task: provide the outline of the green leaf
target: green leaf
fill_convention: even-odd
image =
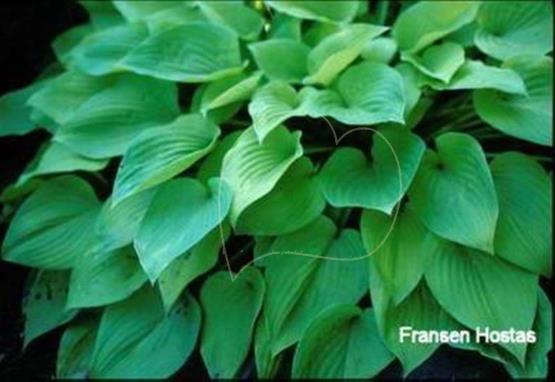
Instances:
[[[436,249],[437,240],[433,234],[425,228],[413,211],[407,205],[394,216],[389,216],[381,212],[368,210],[363,211],[360,225],[362,238],[367,253],[372,253],[370,259],[386,290],[389,297],[394,305],[401,304],[417,286],[422,278],[429,255]]]
[[[197,174],[197,178],[205,183],[212,177],[216,177],[220,175],[223,160],[228,151],[233,147],[238,137],[242,134],[243,130],[237,130],[225,135],[222,140],[217,143],[215,147],[204,159],[199,167]]]
[[[552,184],[551,179],[540,165],[522,154],[515,152],[508,152],[495,157],[491,164],[491,170],[499,201],[499,219],[497,225],[495,237],[495,251],[498,256],[527,270],[550,277],[552,270]]]
[[[38,337],[68,322],[77,314],[77,310],[66,310],[66,303],[69,272],[65,271],[52,271],[42,270],[35,273],[31,276],[30,286],[23,300],[22,312],[25,318],[24,339],[24,347]]]
[[[134,47],[146,39],[148,35],[148,31],[145,25],[141,23],[134,23],[115,26],[90,35],[85,38],[68,53],[68,59],[71,64],[84,73],[99,76],[118,71],[118,65]]]
[[[237,37],[234,32],[225,27],[202,22],[193,22],[168,29],[149,37],[137,46],[119,63],[118,68],[132,71],[137,73],[171,81],[186,82],[206,82],[216,80],[232,74],[237,74],[242,70],[242,66]]]
[[[405,107],[405,100],[402,76],[397,71],[384,64],[373,62],[364,62],[351,67],[341,74],[332,86],[333,90],[316,90],[312,88],[307,88],[301,93],[305,102],[305,107],[311,117],[316,118],[324,116],[329,116],[345,124],[364,125],[369,125],[387,122],[393,122],[404,123],[403,115]]]
[[[430,45],[435,41],[451,33],[472,22],[475,18],[479,9],[480,3],[471,1],[425,1],[416,3],[400,14],[393,27],[392,34],[399,46],[400,50],[405,51],[415,52]]]
[[[196,301],[189,295],[170,312],[165,315],[160,301],[153,289],[143,288],[130,298],[120,303],[109,306],[104,312],[99,326],[89,378],[168,378],[182,366],[194,349],[200,326],[201,316],[200,309]]]
[[[216,265],[220,249],[229,235],[230,231],[229,224],[222,224],[221,227],[217,227],[207,235],[189,251],[179,256],[163,271],[158,280],[158,285],[165,310],[168,312],[178,299],[181,294],[190,283],[198,277],[208,271]]]
[[[263,311],[259,317],[255,331],[254,345],[255,363],[256,363],[257,377],[261,379],[273,379],[280,369],[283,358],[283,352],[274,356],[272,350],[272,339],[269,327],[269,324]]]
[[[89,171],[93,172],[105,168],[108,163],[108,159],[93,159],[85,157],[75,153],[64,145],[54,141],[45,145],[39,152],[35,158],[21,175],[18,180],[18,184],[22,184],[34,177],[81,170],[82,171]]]
[[[328,202],[335,207],[344,207],[353,206],[379,210],[390,214],[396,204],[402,197],[410,185],[419,165],[426,146],[420,138],[399,128],[391,128],[373,136],[372,158],[370,162],[360,150],[353,148],[341,148],[335,151],[324,166],[319,176],[323,192]]]
[[[26,87],[4,94],[0,98],[0,137],[15,135],[17,136],[26,134],[32,131],[38,127],[32,120],[30,117],[31,110],[27,104],[27,101],[33,93],[34,93],[43,85],[37,82]]]
[[[553,322],[552,306],[550,301],[545,292],[538,287],[538,305],[536,315],[532,329],[536,335],[537,342],[529,345],[526,353],[525,366],[523,367],[513,362],[505,365],[512,377],[516,379],[533,378],[547,378],[549,370],[549,362],[548,353],[552,350],[553,332],[552,328]]]
[[[96,94],[113,85],[118,76],[93,77],[82,73],[78,71],[67,71],[49,80],[45,85],[41,87],[28,99],[27,104],[41,112],[48,118],[60,125],[69,120],[79,107]]]
[[[409,191],[411,202],[416,213],[427,227],[434,233],[446,239],[494,254],[494,237],[496,224],[498,217],[498,203],[494,185],[484,154],[478,142],[468,135],[457,133],[446,133],[436,139],[437,152],[429,150],[425,154],[420,167]]]
[[[136,236],[141,223],[157,189],[155,188],[141,192],[130,197],[113,207],[111,196],[105,201],[98,216],[95,228],[95,238],[94,251],[109,251],[115,249],[120,248],[132,243]]]
[[[343,27],[338,31],[326,37],[310,51],[307,61],[308,72],[309,76],[304,79],[302,83],[309,84],[321,84],[326,85],[332,82],[338,74],[351,64],[361,53],[371,39],[387,31],[387,27],[378,26],[367,24],[351,24]]]
[[[294,88],[284,82],[278,81],[273,81],[257,90],[248,106],[248,110],[253,122],[253,128],[256,135],[261,142],[266,138],[266,136],[286,120],[292,117],[307,115],[307,111],[303,107],[300,97],[297,93]]]
[[[114,6],[128,22],[134,22],[143,20],[157,13],[169,10],[173,10],[183,3],[182,1],[174,0],[166,0],[162,2],[157,0],[145,0],[137,2],[120,0],[116,0],[112,2]]]
[[[474,106],[479,117],[493,127],[511,136],[542,145],[552,146],[553,124],[552,118],[553,112],[552,104],[553,96],[553,61],[551,57],[520,56],[511,59],[504,63],[502,67],[514,70],[522,77],[527,89],[527,95],[507,95],[488,90],[476,91],[473,95]]]
[[[209,96],[216,96],[220,94],[211,94],[215,86],[220,83],[220,80],[216,80],[218,81],[203,84],[197,87],[194,92],[190,104],[189,113],[200,114],[204,115],[209,120],[215,124],[220,125],[227,122],[241,109],[242,105],[241,101],[234,102],[211,110],[203,111],[202,108],[203,107],[202,103],[205,98],[205,94],[208,89],[210,91]],[[234,78],[238,75],[232,75],[224,78],[223,80],[227,80],[231,78]]]
[[[42,186],[27,199],[17,211],[9,227],[3,243],[2,251],[4,260],[24,265],[46,269],[66,269],[72,267],[77,256],[89,250],[93,237],[92,232],[100,207],[93,190],[85,181],[73,176],[63,176],[49,181]]]
[[[146,130],[134,139],[127,150],[119,167],[114,184],[113,203],[117,204],[126,198],[139,192],[159,184],[179,174],[191,166],[211,150],[220,134],[219,128],[211,122],[196,113],[179,116],[175,121],[167,125]]]
[[[189,178],[179,178],[170,181],[161,186],[156,193],[140,226],[139,231],[134,241],[135,248],[142,266],[151,281],[154,282],[173,260],[190,249],[218,225],[226,216],[231,204],[232,195],[226,183],[217,178],[212,178],[208,183],[208,188],[196,180]]]
[[[446,42],[441,44],[428,47],[420,53],[416,54],[408,52],[404,52],[401,56],[403,60],[408,62],[415,66],[418,70],[427,76],[431,77],[445,83],[449,83],[452,77],[463,64],[465,60],[464,48],[460,45],[452,42]]]
[[[433,294],[444,309],[457,320],[469,328],[488,327],[492,330],[531,330],[537,306],[537,276],[512,265],[494,256],[453,243],[443,241],[438,251],[433,252],[424,275]],[[499,345],[508,350],[522,363],[526,352],[526,344],[515,342],[499,343]]]
[[[204,315],[204,321],[202,333],[200,351],[211,378],[233,378],[248,354],[255,322],[262,305],[265,289],[264,279],[259,271],[253,267],[248,267],[237,275],[237,279],[233,280],[230,272],[224,271],[214,274],[205,281],[200,292],[200,300]]]
[[[293,232],[299,229],[315,219],[321,214],[325,206],[325,201],[315,177],[315,171],[311,161],[303,156],[292,165],[269,193],[246,208],[240,216],[236,224],[235,230],[236,234],[263,235],[280,235]]]
[[[325,2],[311,0],[302,2],[289,0],[269,0],[264,3],[277,11],[299,18],[314,20],[334,22],[349,22],[354,18],[358,10],[359,5],[359,1],[353,0],[329,0]]]
[[[202,94],[200,102],[200,110],[203,115],[207,115],[208,111],[232,104],[250,99],[262,77],[262,72],[258,71],[248,75],[242,73],[234,76],[226,77],[220,80],[209,83]]]
[[[271,80],[283,81],[291,83],[300,83],[307,73],[307,58],[310,48],[302,42],[292,39],[281,38],[277,39],[272,39],[258,42],[248,45],[251,52],[257,65],[264,73]]]
[[[454,75],[448,84],[428,78],[421,78],[421,82],[426,84],[437,90],[455,90],[478,89],[487,89],[498,90],[507,93],[526,95],[526,87],[518,74],[514,70],[485,65],[481,61],[473,60],[466,60],[465,62]]]
[[[59,77],[32,97],[29,101],[35,108],[40,101],[39,108],[63,126],[57,130],[54,139],[64,144],[77,153],[92,158],[104,158],[123,154],[133,138],[146,128],[169,122],[178,115],[177,90],[175,84],[150,78],[127,74],[104,77],[86,77],[69,72],[66,76]]]
[[[301,32],[301,26],[302,20],[285,14],[278,13],[273,15],[269,30],[267,33],[267,39],[277,39],[282,38],[298,40],[300,41],[302,37]],[[306,40],[305,38],[305,42],[308,43]]]
[[[379,37],[370,41],[364,46],[362,50],[361,55],[365,60],[379,62],[387,64],[393,59],[397,52],[397,42],[393,38],[387,37]]]
[[[342,304],[356,304],[367,290],[367,268],[361,265],[360,257],[364,255],[364,249],[358,232],[350,229],[345,229],[338,234],[334,224],[323,216],[300,230],[288,235],[280,236],[272,244],[270,252],[276,255],[264,257],[267,288],[264,312],[267,318],[271,335],[271,347],[273,356],[297,342],[312,320],[324,310],[332,306]],[[354,259],[350,261],[325,260],[326,258]],[[299,253],[309,254],[310,257],[300,256]]]
[[[420,283],[414,291],[403,301],[396,305],[388,292],[384,281],[371,264],[370,269],[370,291],[377,325],[383,340],[388,349],[398,357],[403,367],[403,373],[405,377],[433,354],[440,344],[436,343],[413,342],[406,338],[400,339],[401,328],[405,327],[417,330],[448,330],[453,328],[454,322],[435,300],[428,289],[425,283]]]
[[[546,1],[530,2],[518,1],[486,2],[480,9],[477,20],[479,25],[475,35],[475,45],[483,52],[501,61],[515,56],[528,54],[543,55],[552,51],[553,47],[553,7],[551,3]]]
[[[211,23],[223,25],[232,29],[242,38],[246,40],[255,40],[262,30],[264,23],[264,18],[257,12],[242,2],[238,1],[211,1],[207,2],[199,1],[196,4]]]
[[[234,196],[230,211],[230,219],[233,226],[237,223],[240,214],[248,207],[271,191],[294,161],[302,155],[302,147],[300,143],[301,132],[290,133],[285,127],[279,127],[270,133],[265,139],[263,143],[259,143],[254,129],[250,128],[244,131],[239,137],[232,148],[225,155],[222,166],[221,177],[229,186]]]
[[[72,324],[65,330],[60,342],[58,353],[56,369],[56,377],[69,379],[74,378],[85,378],[87,374],[90,364],[94,347],[94,342],[97,334],[98,320],[88,317]]]
[[[91,23],[95,29],[101,29],[110,27],[125,22],[116,8],[115,2],[109,2],[102,0],[78,0],[79,4],[83,6],[86,10],[88,12]]]
[[[354,305],[341,305],[325,311],[314,320],[304,333],[294,356],[292,378],[315,378],[320,379],[335,378],[339,379],[348,378],[370,378],[375,376],[391,362],[394,357],[384,345],[379,335],[373,312],[369,309],[362,310]]]
[[[78,257],[72,270],[67,304],[67,308],[80,308],[107,305],[127,298],[137,290],[147,281],[147,277],[140,265],[136,253],[130,245],[119,249],[102,251],[97,250],[83,253]]]

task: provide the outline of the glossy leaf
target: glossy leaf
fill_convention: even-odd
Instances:
[[[518,56],[504,63],[503,67],[514,70],[522,77],[527,89],[527,95],[506,95],[487,90],[475,92],[473,100],[476,111],[480,118],[493,127],[511,136],[542,145],[551,146],[553,137],[553,123],[552,119],[553,111],[552,101],[553,93],[553,60],[549,57],[540,57]]]
[[[225,155],[222,166],[221,177],[229,186],[233,194],[233,200],[230,211],[230,218],[232,225],[236,224],[241,213],[249,206],[270,192],[294,161],[302,155],[302,148],[300,144],[300,132],[291,133],[284,127],[279,127],[267,136],[263,143],[259,143],[254,130],[250,128],[244,131],[239,137],[232,148]]]
[[[230,206],[232,195],[229,189],[225,183],[216,178],[210,180],[207,187],[195,180],[188,178],[181,178],[170,181],[159,188],[154,197],[141,223],[140,228],[134,241],[135,248],[142,266],[151,281],[154,282],[173,260],[190,249],[221,223],[226,216]]]
[[[301,2],[289,0],[271,0],[266,2],[267,5],[279,12],[282,12],[295,17],[306,19],[336,22],[347,22],[352,20],[358,10],[359,2],[354,0],[345,0],[341,1],[335,0],[327,1],[325,4],[320,1],[309,0]]]
[[[374,143],[371,155],[371,161],[367,160],[364,154],[360,150],[352,148],[341,148],[336,150],[324,166],[319,176],[323,192],[328,202],[335,207],[361,207],[379,210],[390,214],[396,204],[402,197],[410,185],[419,165],[425,149],[424,143],[416,136],[400,129],[383,130],[383,135],[373,134]]]
[[[72,267],[77,256],[89,249],[92,244],[93,237],[92,232],[100,206],[92,189],[85,181],[73,176],[64,176],[52,180],[46,183],[30,196],[17,211],[10,225],[3,243],[2,251],[4,260],[20,264],[47,269],[66,269]]]
[[[389,216],[381,212],[367,210],[363,212],[360,225],[362,238],[367,253],[373,253],[370,259],[377,274],[383,282],[383,286],[392,302],[395,306],[401,304],[417,286],[422,278],[429,256],[437,248],[437,240],[433,234],[425,228],[413,211],[408,206],[404,206],[397,216]]]
[[[118,249],[105,251],[99,250],[82,253],[77,259],[72,270],[67,304],[68,308],[92,307],[106,305],[125,299],[138,289],[147,281],[147,277],[140,265],[136,254],[131,246]]]
[[[370,40],[386,31],[386,27],[377,26],[366,24],[352,24],[342,28],[336,33],[334,33],[325,38],[309,52],[307,63],[309,76],[302,81],[306,84],[322,84],[326,85],[332,82],[336,76],[357,58]]]
[[[468,135],[457,133],[448,133],[436,138],[437,152],[427,151],[409,192],[411,203],[416,213],[422,221],[433,233],[452,241],[494,254],[494,235],[499,212],[497,197],[489,168],[479,143]]]
[[[254,267],[249,267],[240,273],[235,281],[228,271],[216,273],[207,279],[203,285],[200,294],[200,300],[204,315],[204,321],[202,333],[200,351],[211,378],[233,378],[248,354],[255,322],[262,305],[265,289],[264,280],[261,273]]]
[[[270,253],[277,253],[272,256],[264,258],[265,273],[267,285],[267,289],[264,312],[267,318],[271,337],[271,347],[273,357],[284,349],[297,342],[313,319],[326,309],[338,304],[355,304],[367,290],[367,267],[361,267],[362,261],[356,259],[364,255],[364,251],[359,233],[349,228],[338,233],[334,225],[328,218],[321,217],[295,233],[278,237],[271,246]],[[338,261],[315,258],[314,255],[331,258],[352,259],[352,261]],[[298,253],[313,255],[309,257],[298,256]]]
[[[120,303],[108,307],[103,314],[100,324],[93,354],[91,368],[89,374],[91,378],[168,378],[182,366],[194,349],[200,326],[201,315],[199,306],[193,298],[189,295],[170,312],[166,315],[163,310],[159,298],[151,288],[143,288],[128,299]]]
[[[399,46],[400,50],[414,52],[418,51],[447,35],[472,22],[476,17],[480,4],[472,1],[460,1],[456,2],[446,1],[423,1],[413,5],[399,15],[393,27],[392,34]]]
[[[26,347],[31,341],[44,334],[70,321],[78,312],[72,309],[66,310],[67,288],[70,274],[66,271],[37,271],[30,279],[30,285],[22,305],[22,312],[25,318],[24,339],[24,347]]]
[[[257,65],[269,79],[291,83],[300,83],[307,73],[307,58],[310,48],[298,40],[281,38],[279,39],[272,39],[254,43],[248,46],[251,52]]]
[[[149,37],[137,46],[119,63],[118,67],[138,73],[170,81],[191,82],[201,82],[212,81],[241,71],[242,67],[237,37],[232,31],[225,27],[202,22],[194,22],[168,29]]]
[[[308,158],[303,157],[292,164],[270,193],[255,202],[245,209],[238,219],[235,229],[236,234],[244,233],[252,235],[279,235],[294,232],[317,218],[325,208],[325,199],[316,180],[312,163]]]
[[[220,134],[219,128],[215,125],[201,116],[193,114],[188,114],[180,117],[168,125],[150,129],[139,135],[129,146],[120,165],[115,181],[113,197],[113,203],[115,204],[132,195],[161,183],[177,175],[187,169],[211,150]]]
[[[356,306],[342,305],[330,309],[319,315],[307,329],[299,344],[294,357],[292,374],[293,378],[370,378],[376,375],[393,360],[393,356],[382,342],[377,327],[373,312],[369,309],[362,310]]]
[[[456,72],[464,64],[464,49],[458,44],[450,42],[446,42],[439,45],[435,45],[427,48],[418,54],[408,53],[403,53],[402,58],[406,61],[412,64],[421,72],[427,76],[439,80],[444,83],[448,83]]]
[[[91,361],[92,354],[97,331],[98,321],[92,317],[87,317],[72,324],[65,330],[60,342],[58,353],[56,368],[56,378],[84,378],[87,374]]]
[[[437,252],[433,253],[425,273],[426,280],[434,296],[446,311],[465,326],[472,328],[481,327],[488,327],[492,330],[508,330],[512,327],[516,330],[531,330],[536,310],[537,300],[537,276],[525,271],[494,256],[452,243],[444,241]],[[513,354],[520,362],[524,361],[526,350],[526,343],[509,342],[498,344]]]
[[[512,1],[486,2],[480,9],[477,20],[478,26],[475,36],[476,46],[485,53],[500,60],[504,60],[519,55],[528,54],[543,55],[553,50],[553,6],[548,2],[541,1],[536,2]]]
[[[495,239],[495,247],[496,255],[529,271],[550,277],[552,269],[552,191],[552,181],[539,164],[520,153],[510,152],[497,156],[491,163],[492,174],[499,201],[499,219],[496,230]]]

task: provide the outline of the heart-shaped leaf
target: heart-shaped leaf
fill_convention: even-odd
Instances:
[[[506,68],[499,68],[492,66],[485,65],[481,61],[473,60],[467,60],[454,75],[448,84],[442,83],[429,78],[421,78],[421,82],[426,84],[437,90],[454,90],[477,89],[487,89],[498,90],[507,93],[526,95],[526,87],[518,74],[513,70]]]
[[[147,277],[140,265],[136,254],[131,246],[109,251],[92,251],[83,253],[78,257],[72,270],[67,304],[68,308],[92,307],[106,305],[125,299],[138,289],[147,281]]]
[[[100,207],[93,190],[85,181],[73,176],[64,176],[52,180],[46,183],[30,196],[17,211],[10,225],[3,243],[2,251],[4,260],[24,265],[46,269],[66,269],[72,267],[77,256],[88,251],[93,242],[93,230]]]
[[[203,82],[212,81],[241,71],[242,67],[238,41],[235,33],[226,27],[202,22],[193,22],[168,29],[149,37],[137,46],[119,63],[118,67],[138,73],[170,81],[191,82]]]
[[[438,250],[431,254],[429,263],[424,274],[431,291],[443,308],[452,316],[467,327],[474,328],[483,328],[488,327],[492,330],[531,330],[536,310],[537,300],[537,276],[510,264],[496,257],[453,243],[443,241]],[[498,344],[508,350],[522,363],[526,352],[526,343],[510,342],[502,342]]]
[[[208,183],[208,188],[196,180],[188,178],[179,178],[170,181],[161,186],[156,193],[140,226],[139,231],[135,239],[134,244],[142,266],[152,283],[159,277],[162,272],[175,258],[189,250],[217,226],[225,218],[230,207],[232,196],[231,192],[225,182],[213,177]]]
[[[220,134],[219,128],[215,125],[201,116],[194,114],[189,114],[181,116],[168,125],[150,129],[140,134],[130,145],[121,163],[115,180],[113,196],[113,203],[117,204],[124,199],[141,191],[161,183],[177,175],[187,169],[211,150]]]
[[[458,44],[451,42],[445,42],[445,43],[428,47],[419,54],[407,53],[402,53],[402,59],[412,64],[421,72],[427,76],[439,80],[444,83],[448,83],[456,72],[464,63],[464,48]]]
[[[211,378],[233,378],[248,354],[255,322],[262,305],[265,289],[264,279],[259,271],[253,267],[249,267],[242,271],[239,277],[234,281],[229,272],[219,272],[211,276],[204,282],[200,294],[200,300],[204,315],[200,352]],[[226,320],[222,321],[223,316]]]
[[[234,196],[230,212],[230,218],[232,225],[236,224],[241,213],[249,206],[270,192],[292,163],[302,155],[302,148],[300,144],[300,132],[291,133],[284,127],[279,127],[270,133],[261,144],[258,139],[253,128],[246,129],[238,138],[234,145],[227,153],[224,158],[220,177],[229,185]]]
[[[307,58],[310,48],[303,43],[297,40],[291,39],[280,38],[278,39],[272,39],[254,43],[248,46],[251,52],[257,65],[269,79],[291,83],[300,83],[307,73]]]
[[[532,272],[550,277],[552,268],[552,237],[551,233],[552,225],[552,184],[551,179],[540,165],[522,154],[514,152],[509,152],[498,156],[491,162],[491,170],[499,201],[499,219],[497,225],[495,237],[495,250],[497,255]]]
[[[338,235],[334,224],[323,216],[296,232],[276,238],[268,252],[277,254],[265,258],[264,263],[267,288],[264,312],[268,321],[271,342],[272,356],[276,355],[289,346],[297,342],[312,320],[324,310],[332,306],[342,304],[355,304],[367,290],[367,268],[357,261],[338,261],[328,260],[324,258],[356,259],[364,255],[364,249],[358,232],[350,229],[343,230]],[[302,254],[309,254],[310,257],[303,257]]]
[[[410,185],[419,165],[425,149],[425,145],[417,136],[398,128],[390,128],[379,134],[374,134],[374,145],[372,151],[372,163],[368,161],[360,150],[352,148],[342,148],[337,150],[325,164],[319,176],[323,192],[328,202],[335,207],[342,207],[353,206],[379,210],[389,214],[395,205],[402,197]]]
[[[229,235],[230,231],[229,224],[222,224],[207,235],[189,251],[181,255],[171,262],[169,266],[163,271],[158,280],[158,286],[164,307],[166,311],[170,310],[188,285],[194,280],[211,269],[217,262],[220,249]]]
[[[182,366],[194,349],[200,327],[201,315],[200,308],[192,296],[188,295],[170,312],[165,314],[160,301],[153,289],[146,287],[138,291],[130,298],[117,304],[111,305],[105,310],[99,326],[89,374],[91,378],[168,378]]]
[[[475,18],[480,4],[472,1],[424,1],[416,3],[400,14],[393,27],[392,34],[399,46],[400,50],[405,51],[415,52],[431,44],[435,41],[447,35],[472,22]]]
[[[543,55],[553,50],[553,8],[551,2],[496,1],[484,3],[480,8],[477,20],[479,25],[475,35],[476,46],[485,53],[500,60],[504,60],[519,55],[526,54]]]
[[[325,200],[316,180],[312,163],[308,158],[304,157],[292,164],[270,193],[258,200],[245,209],[238,219],[235,229],[235,233],[244,233],[252,235],[280,235],[296,231],[318,217],[325,208]]]
[[[483,152],[478,142],[468,135],[457,133],[446,133],[436,139],[437,153],[429,150],[425,154],[409,193],[411,203],[416,213],[427,227],[434,233],[449,240],[494,254],[494,240],[495,228],[498,216],[498,201],[491,175]]]
[[[384,345],[379,335],[373,312],[369,309],[362,310],[354,305],[342,305],[330,309],[318,316],[306,330],[298,346],[294,357],[292,374],[293,378],[316,378],[320,379],[331,378],[370,378],[376,375],[395,358]]]
[[[507,95],[488,90],[475,91],[473,98],[474,104],[477,113],[482,119],[493,127],[509,135],[535,143],[548,146],[552,145],[553,129],[553,123],[552,119],[553,111],[552,99],[553,95],[553,60],[549,57],[538,57],[520,56],[511,59],[504,63],[503,67],[516,71],[523,79],[527,90],[527,95]]]
[[[381,212],[368,210],[363,211],[360,225],[363,242],[368,253],[373,253],[370,259],[373,265],[394,305],[399,305],[418,285],[423,275],[429,254],[437,247],[437,240],[431,232],[420,222],[418,218],[410,208],[404,206],[397,216],[389,216]]]
[[[403,88],[403,79],[397,71],[384,64],[375,62],[364,62],[358,65],[352,66],[339,76],[332,86],[333,90],[316,90],[312,88],[304,89],[303,98],[306,102],[305,107],[311,117],[329,116],[345,124],[358,124],[369,125],[387,122],[393,122],[404,123],[403,115],[405,107],[405,98]]]
[[[338,74],[342,71],[358,57],[371,39],[385,32],[389,28],[365,24],[351,24],[343,27],[337,32],[332,34],[325,38],[308,53],[307,66],[309,76],[302,81],[306,84],[321,84],[326,85],[332,82]]]

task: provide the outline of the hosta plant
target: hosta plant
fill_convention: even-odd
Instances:
[[[25,135],[35,129],[46,129],[48,137],[19,178],[2,191],[3,217],[10,221],[2,246],[2,260],[32,268],[23,305],[25,346],[47,332],[63,325],[55,374],[60,377],[125,378],[169,377],[179,371],[186,376],[202,363],[211,378],[254,377],[369,378],[396,362],[407,376],[430,357],[442,344],[401,341],[400,329],[535,332],[536,340],[448,343],[498,361],[512,377],[541,377],[547,375],[547,354],[551,348],[551,302],[539,284],[552,276],[552,180],[549,153],[552,145],[553,11],[551,2],[449,1],[255,1],[82,1],[91,19],[59,35],[51,44],[57,59],[33,84],[0,97],[0,135]]]

